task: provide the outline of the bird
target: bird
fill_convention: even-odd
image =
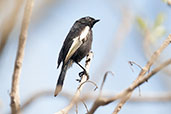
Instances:
[[[86,70],[85,69],[79,62],[90,52],[93,38],[92,31],[93,26],[99,21],[101,20],[97,19],[92,18],[94,17],[87,16],[85,17],[83,17],[75,21],[75,22],[71,28],[63,43],[63,45],[59,53],[59,54],[57,62],[57,67],[58,69],[60,65],[62,62],[62,65],[60,73],[58,78],[54,95],[56,97],[62,89],[65,77],[67,71],[72,65],[74,63],[78,64],[83,70],[82,74],[83,73],[87,74]]]

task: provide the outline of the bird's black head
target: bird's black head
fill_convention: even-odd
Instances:
[[[101,20],[97,19],[97,20],[89,16],[85,17],[84,17],[76,21],[87,26],[91,27],[92,28],[95,23]]]

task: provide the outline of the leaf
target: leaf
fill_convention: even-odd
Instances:
[[[140,28],[141,29],[145,31],[147,28],[147,24],[146,23],[141,17],[137,17],[136,19]]]
[[[165,20],[164,15],[163,13],[159,13],[154,23],[153,29],[157,29],[155,28],[163,24],[164,20]]]

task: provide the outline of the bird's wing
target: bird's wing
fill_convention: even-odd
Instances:
[[[79,37],[75,37],[77,38],[74,38],[71,46],[69,49],[69,50],[65,58],[64,63],[67,63],[68,61],[76,51],[82,44],[82,41],[79,40]]]
[[[65,58],[64,63],[67,63],[68,61],[77,50],[83,43],[86,39],[87,41],[86,37],[87,38],[86,36],[88,35],[90,28],[91,27],[87,26],[83,29],[84,30],[80,32],[82,33],[78,34],[80,35],[76,37],[71,41],[73,41],[71,47],[70,47],[68,52]]]

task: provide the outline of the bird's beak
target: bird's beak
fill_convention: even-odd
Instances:
[[[95,20],[94,20],[93,24],[97,23],[97,22],[101,20],[99,19]]]

